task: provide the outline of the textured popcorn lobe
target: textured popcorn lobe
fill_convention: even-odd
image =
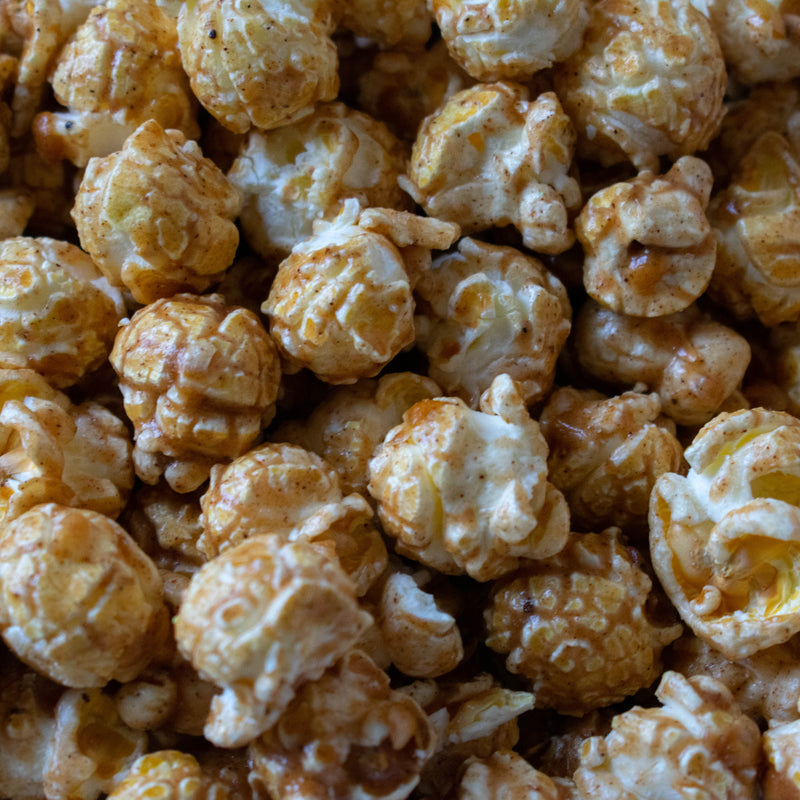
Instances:
[[[418,53],[431,37],[432,31],[431,27],[432,19],[425,0],[338,0],[340,25],[358,36],[371,39],[382,48],[395,48]]]

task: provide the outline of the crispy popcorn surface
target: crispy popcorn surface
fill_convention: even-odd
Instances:
[[[192,491],[207,479],[211,466],[244,453],[272,418],[280,380],[280,367],[277,351],[258,317],[246,309],[227,306],[220,295],[201,296],[181,294],[155,302],[139,310],[118,333],[109,359],[119,377],[126,412],[135,429],[134,463],[138,477],[154,485],[162,473],[173,490],[181,492]]]
[[[357,36],[367,38],[375,42],[382,48],[397,48],[418,53],[432,36],[432,19],[425,0],[338,0],[339,25]]]
[[[800,796],[800,729],[800,720],[778,726],[764,732],[762,739],[764,753],[767,761],[767,768],[763,780],[763,800],[797,800]]]

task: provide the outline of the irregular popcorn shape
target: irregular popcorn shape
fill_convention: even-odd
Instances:
[[[432,36],[432,17],[425,0],[339,0],[338,10],[339,26],[359,37],[365,37],[375,42],[379,47],[410,51],[417,55]]]
[[[763,779],[762,788],[764,800],[796,800],[800,795],[800,733],[800,720],[769,728],[763,733],[762,742],[767,765]]]

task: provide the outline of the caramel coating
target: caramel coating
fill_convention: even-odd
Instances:
[[[574,236],[569,226],[568,211],[577,207],[581,199],[579,184],[568,173],[572,160],[575,136],[572,124],[554,93],[545,93],[530,102],[525,87],[511,83],[477,84],[450,97],[442,108],[425,119],[414,145],[407,178],[401,178],[401,186],[432,216],[458,223],[466,235],[496,226],[513,225],[521,232],[525,246],[543,253],[561,253],[572,245]]]
[[[571,328],[571,309],[565,288],[538,260],[510,247],[489,245],[470,238],[459,241],[457,250],[434,259],[431,269],[423,273],[415,288],[417,311],[415,318],[416,344],[428,358],[430,376],[450,395],[459,396],[473,407],[477,407],[482,393],[488,389],[495,377],[504,373],[514,379],[526,403],[530,404],[543,398],[552,386],[558,356]]]
[[[138,127],[125,141],[122,150],[107,157],[90,160],[77,193],[72,213],[82,245],[112,285],[126,288],[138,303],[146,304],[179,292],[202,292],[221,278],[234,259],[240,236],[234,223],[243,199],[212,161],[204,157],[197,144],[187,140],[180,131],[165,131],[156,120],[150,119]]]
[[[762,745],[767,764],[766,772],[763,778],[763,800],[798,800],[800,796],[800,742],[800,720],[778,726],[765,731],[762,737]]]
[[[480,759],[474,758],[468,760],[458,786],[456,800],[570,800],[572,794],[566,781],[555,780],[535,769],[513,750],[499,750],[487,758]]]
[[[639,169],[658,170],[658,156],[666,155],[673,159],[705,149],[719,128],[723,115],[723,98],[726,86],[726,72],[722,52],[708,20],[687,1],[669,3],[658,0],[602,0],[593,4],[581,48],[554,69],[555,89],[577,129],[579,153],[607,165],[628,159]]]
[[[31,194],[23,189],[0,189],[0,240],[16,237],[22,235],[35,208],[35,199]]]
[[[244,453],[272,418],[280,380],[280,366],[277,352],[260,320],[249,310],[227,306],[221,296],[181,294],[155,302],[137,311],[117,336],[109,359],[119,377],[126,412],[135,429],[134,463],[138,477],[154,485],[162,474],[175,492],[191,492],[207,479],[211,466]]]
[[[370,39],[382,48],[395,48],[417,52],[421,50],[432,34],[432,17],[425,0],[338,0],[339,26],[358,36]]]

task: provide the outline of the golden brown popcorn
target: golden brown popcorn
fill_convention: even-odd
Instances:
[[[723,116],[723,98],[726,86],[725,65],[720,47],[707,19],[686,0],[667,2],[659,0],[602,0],[593,4],[581,48],[555,69],[555,89],[577,129],[580,154],[607,165],[628,159],[639,169],[658,170],[658,156],[665,155],[673,159],[705,149],[717,132]]]
[[[514,379],[526,404],[543,399],[552,386],[558,356],[571,328],[571,307],[564,286],[538,260],[510,247],[489,245],[470,238],[463,238],[456,251],[437,257],[416,285],[417,313],[415,317],[416,344],[429,359],[429,374],[450,395],[459,396],[473,407],[477,407],[481,396],[496,376],[505,373]]]
[[[165,131],[156,120],[150,119],[138,127],[125,141],[122,150],[106,157],[91,159],[83,176],[72,213],[82,245],[112,285],[127,288],[138,303],[146,304],[179,292],[201,292],[220,279],[233,261],[240,237],[234,221],[240,210],[242,198],[212,161],[204,157],[196,142],[187,140],[179,130]]]
[[[213,464],[234,458],[246,451],[273,417],[280,379],[280,366],[277,351],[258,317],[246,309],[227,306],[221,296],[181,294],[155,302],[137,311],[117,336],[109,359],[119,377],[127,414],[135,430],[134,464],[139,478],[154,485],[162,473],[173,490],[188,493],[204,483]]]
[[[798,800],[800,796],[800,720],[778,726],[765,731],[762,737],[762,744],[767,764],[766,772],[763,778],[762,788],[764,800]]]
[[[569,505],[572,525],[588,531],[595,526],[618,526],[627,532],[636,533],[646,529],[650,493],[657,478],[667,472],[680,472],[683,461],[683,449],[675,435],[675,424],[661,413],[661,402],[655,393],[626,392],[616,397],[607,397],[593,390],[580,390],[568,387],[553,391],[540,415],[540,427],[549,447],[548,478],[564,495]]]
[[[458,398],[443,397],[418,402],[403,415],[403,423],[391,430],[371,461],[369,491],[378,502],[378,512],[387,533],[396,539],[396,551],[447,574],[467,574],[479,581],[491,580],[518,567],[522,560],[548,557],[558,552],[568,537],[569,520],[565,499],[547,480],[547,446],[537,424],[529,415],[519,391],[507,374],[497,377],[482,399],[480,411],[472,410]]]
[[[270,795],[285,800],[322,800],[349,797],[363,799],[401,800],[409,795],[418,782],[421,769],[434,750],[435,740],[427,715],[409,695],[392,689],[387,675],[362,652],[353,650],[316,680],[305,683],[273,727],[249,745],[254,773],[265,785]]]
[[[671,473],[659,477],[650,500],[650,540],[653,565],[663,586],[686,625],[732,660],[740,659],[787,640],[800,630],[800,607],[797,600],[795,563],[800,542],[799,463],[796,455],[800,447],[800,420],[788,413],[755,409],[720,414],[702,428],[684,454],[690,468],[685,478]]]
[[[358,608],[352,583],[342,570],[329,548],[306,541],[285,542],[280,536],[257,536],[228,549],[201,568],[193,577],[175,621],[175,634],[180,650],[203,677],[222,687],[222,693],[214,698],[204,732],[207,739],[220,747],[241,747],[274,725],[303,682],[315,679],[352,647],[370,623],[370,616]]]
[[[412,285],[415,277],[431,263],[430,250],[448,248],[458,238],[458,226],[404,212],[380,208],[362,209],[357,200],[351,198],[345,201],[338,216],[330,223],[318,222],[312,237],[296,246],[289,257],[281,264],[268,296],[260,309],[270,317],[270,333],[292,371],[307,368],[324,381],[335,384],[355,383],[359,378],[374,376],[403,349],[414,342]]]
[[[432,34],[432,17],[425,0],[338,0],[339,25],[359,37],[364,37],[373,41],[382,48],[394,48],[419,53]]]
[[[592,195],[575,222],[575,232],[585,254],[583,281],[588,294],[600,304],[617,312],[646,317],[662,316],[683,310],[696,300],[708,286],[714,268],[717,244],[715,236],[705,215],[713,182],[711,171],[705,162],[692,156],[683,156],[662,177],[646,169],[630,181],[617,183]]]
[[[415,142],[407,178],[401,176],[401,186],[432,216],[457,222],[466,234],[498,226],[513,225],[521,232],[525,246],[543,253],[561,253],[572,245],[575,237],[569,227],[568,212],[580,206],[581,194],[577,181],[569,175],[575,139],[573,127],[554,93],[548,92],[529,102],[526,88],[512,83],[478,84],[453,95],[442,108],[425,119]]]
[[[242,144],[228,175],[229,181],[244,194],[244,206],[240,217],[244,235],[250,245],[264,257],[286,257],[294,246],[311,237],[313,220],[336,216],[342,201],[351,196],[365,206],[411,209],[410,199],[397,185],[397,177],[405,170],[405,152],[401,145],[383,124],[358,111],[337,102],[320,104],[313,113],[298,121],[270,131],[252,130]]]
[[[252,126],[269,130],[293,122],[311,112],[318,101],[334,100],[339,88],[337,51],[330,37],[333,27],[330,0],[254,0],[245,6],[231,0],[201,0],[183,4],[178,19],[178,33],[183,66],[191,82],[192,89],[202,105],[227,128],[238,133],[245,133]]]
[[[598,707],[610,705],[650,685],[659,674],[661,649],[680,635],[681,625],[662,626],[649,620],[646,606],[653,583],[637,563],[639,556],[619,542],[615,528],[599,533],[573,533],[560,554],[522,568],[494,583],[485,617],[488,629],[487,646],[507,656],[506,668],[531,680],[537,707],[578,716]]]
[[[0,175],[7,170],[11,155],[11,145],[10,138],[12,123],[11,110],[3,99],[7,91],[13,84],[15,74],[17,70],[17,61],[12,56],[0,53]]]
[[[23,234],[35,207],[35,199],[31,194],[23,189],[0,189],[0,240],[19,236]]]
[[[584,743],[580,766],[574,777],[581,797],[590,797],[599,800],[637,800],[661,797],[721,797],[744,800],[755,797],[760,747],[759,727],[741,712],[726,689],[712,678],[701,676],[687,679],[675,672],[666,672],[662,678],[656,693],[663,706],[658,708],[635,707],[614,717],[612,732],[604,738],[593,738]]]
[[[535,769],[519,755],[512,750],[500,750],[486,758],[472,758],[467,761],[453,800],[571,800],[574,788],[562,779],[554,779]]]
[[[119,524],[101,514],[83,509],[74,509],[50,503],[34,507],[3,528],[0,534],[0,632],[10,648],[26,663],[61,684],[77,688],[102,686],[111,680],[130,681],[145,668],[166,631],[167,613],[162,598],[162,587],[156,568]]]
[[[654,391],[660,396],[663,413],[682,425],[700,425],[709,420],[738,387],[749,363],[751,353],[748,341],[730,328],[720,323],[694,305],[681,312],[658,318],[640,318],[619,314],[588,299],[575,320],[573,347],[577,363],[592,377],[617,387],[635,387],[641,391]]]
[[[107,155],[120,149],[125,139],[144,121],[155,118],[165,129],[177,129],[193,139],[200,133],[195,117],[196,102],[181,64],[175,20],[166,15],[153,0],[110,0],[95,7],[62,50],[51,79],[56,98],[68,110],[38,113],[32,124],[38,149],[49,161],[67,159],[79,166],[85,166],[91,157]]]

